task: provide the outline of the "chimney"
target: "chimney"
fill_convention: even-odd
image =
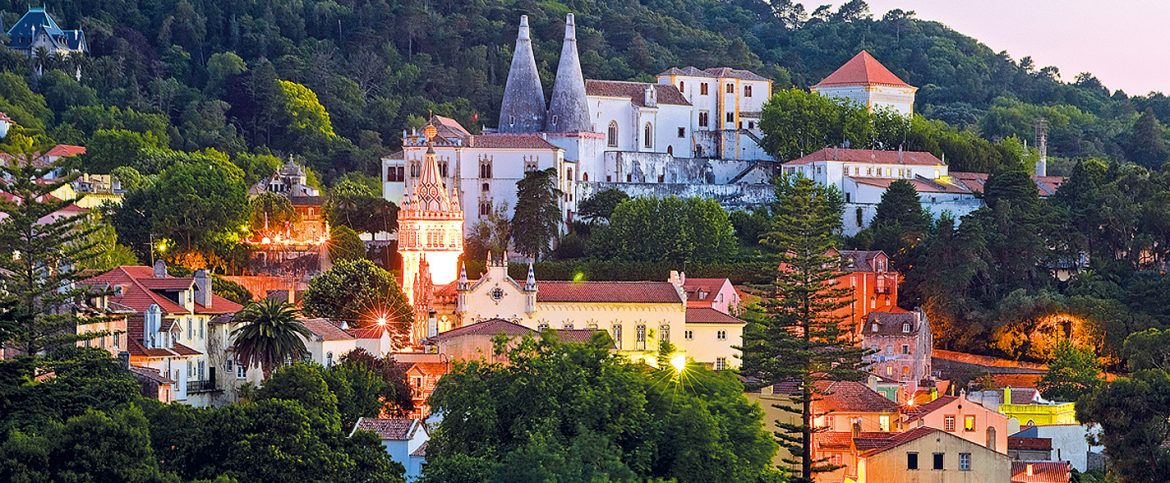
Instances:
[[[198,269],[193,276],[196,294],[196,302],[206,308],[210,308],[212,304],[212,283],[210,277],[205,269]]]
[[[861,423],[860,419],[853,419],[851,427],[852,438],[859,438],[861,431]]]
[[[167,275],[167,270],[165,262],[161,258],[154,263],[153,270],[153,278],[165,278]]]
[[[427,333],[428,337],[433,337],[438,335],[438,330],[436,316],[436,312],[432,310],[433,311],[429,311],[428,316]]]
[[[129,352],[125,351],[118,352],[118,360],[123,369],[129,370],[130,364],[130,356]]]

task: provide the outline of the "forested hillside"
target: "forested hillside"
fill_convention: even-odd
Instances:
[[[83,28],[92,54],[80,60],[81,83],[60,72],[34,78],[30,64],[10,53],[2,56],[1,69],[16,74],[0,77],[0,107],[28,128],[42,128],[53,140],[89,145],[97,130],[115,128],[152,133],[156,143],[187,152],[209,147],[231,154],[255,150],[303,155],[327,180],[354,168],[374,174],[377,157],[397,148],[403,128],[419,123],[429,110],[453,116],[469,126],[494,125],[520,14],[530,15],[537,60],[546,89],[551,88],[565,13],[576,13],[582,65],[587,78],[647,80],[669,66],[728,66],[751,69],[776,80],[776,88],[810,85],[865,48],[905,80],[920,87],[917,109],[923,114],[995,139],[1010,135],[1031,139],[1034,119],[1043,115],[1051,125],[1051,153],[1072,158],[1103,156],[1155,166],[1166,157],[1164,121],[1170,120],[1170,101],[1163,96],[1133,97],[1109,90],[1089,74],[1061,76],[1056,68],[1035,66],[1030,59],[1012,59],[938,23],[919,20],[910,12],[894,11],[880,18],[872,17],[863,1],[853,1],[836,10],[781,1],[745,0],[569,0],[565,1],[501,0],[215,0],[51,0],[43,3],[63,28]],[[0,1],[4,25],[11,25],[26,11],[27,1]],[[1148,108],[1153,115],[1135,123]]]

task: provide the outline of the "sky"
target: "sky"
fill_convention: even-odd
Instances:
[[[1013,59],[1031,56],[1038,68],[1051,65],[1058,68],[1064,81],[1071,82],[1079,72],[1090,72],[1111,90],[1121,89],[1130,95],[1143,95],[1151,91],[1170,92],[1170,39],[1165,32],[1170,19],[1170,1],[1156,0],[868,0],[871,12],[878,18],[893,8],[915,11],[918,19],[939,21],[959,32],[977,39],[997,52],[1006,50]],[[824,2],[839,6],[846,1],[801,1],[809,13]]]

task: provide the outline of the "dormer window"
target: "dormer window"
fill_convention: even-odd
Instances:
[[[905,333],[910,333],[911,331],[911,324],[907,322],[902,324],[902,332]]]
[[[879,328],[879,324],[875,323],[872,323],[871,326],[871,331],[874,332],[878,332]]]

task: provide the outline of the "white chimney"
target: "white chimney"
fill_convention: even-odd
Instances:
[[[165,262],[160,259],[154,263],[153,270],[153,274],[154,278],[165,278],[167,275],[167,268]]]
[[[196,294],[196,302],[205,307],[210,308],[212,304],[212,282],[206,270],[200,269],[194,273],[194,282]]]

